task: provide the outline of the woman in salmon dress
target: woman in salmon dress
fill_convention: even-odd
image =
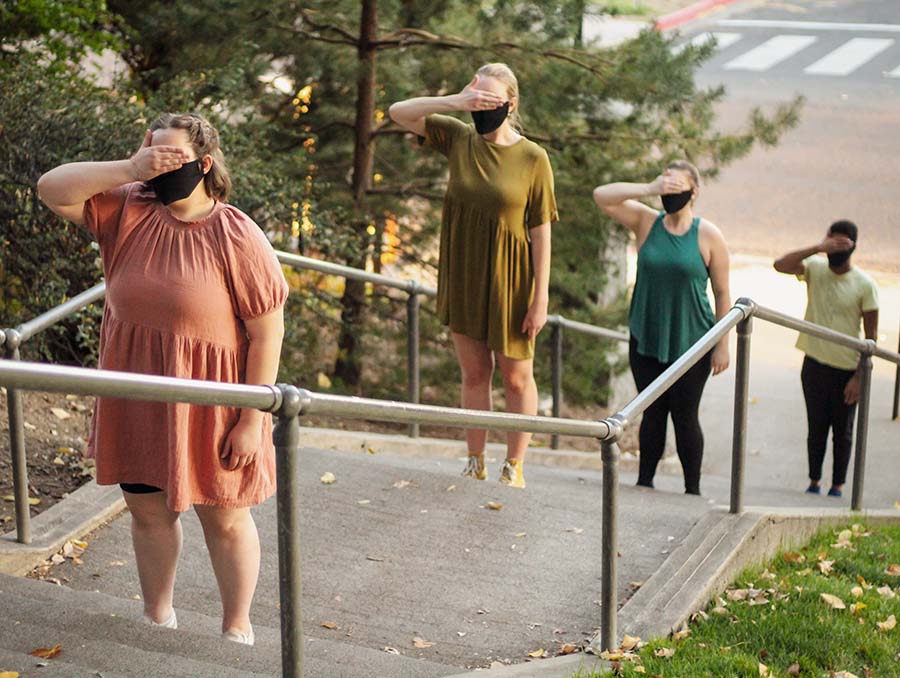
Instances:
[[[43,175],[37,185],[42,200],[59,216],[86,226],[99,244],[107,286],[100,342],[100,368],[155,375],[249,384],[275,383],[283,334],[283,305],[289,290],[273,250],[262,231],[247,215],[225,202],[231,186],[216,130],[199,115],[166,115],[153,122],[136,154],[123,161],[67,163]],[[276,484],[271,415],[255,410],[104,398],[97,398],[88,453],[95,457],[98,485],[120,484],[132,517],[132,535],[147,621],[170,628],[178,627],[173,603],[176,566],[182,544],[180,513],[194,507],[200,519],[223,601],[223,638],[253,645],[249,612],[258,577],[260,557],[259,537],[249,509],[274,494]]]
[[[495,362],[502,372],[508,412],[531,414],[537,413],[537,390],[533,375],[534,339],[547,320],[550,261],[550,223],[558,219],[551,166],[545,150],[522,134],[518,116],[519,98],[517,78],[506,64],[494,63],[481,67],[471,82],[458,94],[433,97],[418,97],[391,105],[390,117],[405,128],[425,138],[426,144],[449,158],[449,177],[442,215],[437,306],[441,321],[450,328],[462,373],[462,407],[485,410],[491,409],[491,385]],[[509,433],[507,455],[498,479],[511,487],[525,487],[522,463],[532,434]],[[482,480],[486,478],[484,463],[486,432],[480,428],[467,430],[468,460],[463,475]],[[474,125],[443,114],[454,111],[471,112]]]

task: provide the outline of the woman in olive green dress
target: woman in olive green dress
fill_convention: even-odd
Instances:
[[[552,171],[546,151],[522,135],[518,117],[519,98],[516,77],[505,64],[485,64],[459,94],[414,98],[391,105],[390,118],[405,128],[424,138],[426,143],[448,157],[450,171],[442,218],[438,291],[438,313],[442,322],[450,327],[462,374],[462,407],[474,409],[491,410],[491,385],[495,362],[502,372],[508,412],[537,414],[537,390],[533,375],[534,340],[547,318],[550,259],[550,222],[557,220]],[[498,479],[509,486],[525,487],[522,465],[531,434],[509,433],[507,456]],[[463,475],[483,480],[487,476],[484,464],[485,430],[467,430],[468,460]],[[474,126],[442,113],[458,111],[471,112]]]

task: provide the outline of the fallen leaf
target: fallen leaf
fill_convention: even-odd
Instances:
[[[44,659],[50,659],[55,657],[60,654],[62,648],[62,644],[57,644],[50,648],[38,648],[29,652],[30,655]]]
[[[456,489],[456,485],[451,485],[447,487],[446,490],[448,492],[454,491]]]
[[[900,576],[900,565],[896,564],[891,564],[885,569],[885,574],[892,576]]]
[[[430,647],[436,644],[426,640],[420,637],[414,637],[412,640],[413,645],[417,648],[422,649]]]
[[[323,389],[330,389],[332,385],[331,379],[324,372],[319,372],[317,375],[317,382],[318,388]]]
[[[383,649],[384,652],[395,655],[399,655],[401,654],[398,649],[395,648],[390,646],[385,646]]]
[[[367,454],[371,455],[375,455],[376,454],[376,450],[371,447],[367,447],[366,450]]]
[[[639,644],[641,640],[640,637],[632,636],[625,634],[622,641],[620,648],[625,651],[629,651],[635,649]]]
[[[56,456],[53,460],[52,463],[55,465],[65,465],[66,463],[60,456]]]
[[[820,594],[820,595],[824,602],[829,605],[833,609],[846,609],[844,602],[838,597],[831,594],[825,593]]]
[[[889,586],[885,585],[886,586],[878,587],[876,590],[882,598],[887,599],[892,599],[896,597],[895,593]]]
[[[412,481],[406,480],[399,480],[393,483],[393,487],[400,489],[404,488],[410,485]]]
[[[712,613],[721,616],[727,615],[728,614],[728,610],[724,607],[720,606],[719,606],[712,608]]]
[[[516,535],[513,536],[517,538],[522,538],[527,536],[527,533],[523,532],[522,532],[514,534]]]
[[[644,666],[638,665],[633,668],[634,672],[643,674],[647,672]]]
[[[811,568],[807,567],[797,572],[798,577],[799,576],[807,576],[812,573],[812,572]]]
[[[20,674],[18,672],[12,671],[3,671],[1,672],[0,673],[0,678],[19,678]]]
[[[60,408],[52,407],[50,410],[52,414],[56,417],[61,420],[65,420],[71,418],[71,415],[66,411]]]
[[[571,654],[575,652],[579,649],[577,645],[570,643],[566,643],[560,646],[558,653],[560,655],[566,655]]]
[[[767,666],[760,662],[758,664],[758,674],[760,678],[770,678],[772,674],[770,672]]]
[[[660,658],[670,658],[674,656],[676,651],[674,648],[669,648],[661,647],[654,651],[654,656]]]
[[[796,677],[800,675],[800,664],[795,662],[788,667],[787,671],[788,675]]]
[[[857,615],[861,610],[866,609],[867,605],[861,602],[851,603],[850,607],[850,611],[852,615]]]
[[[492,510],[498,511],[503,508],[503,503],[491,501],[486,503],[485,507]]]
[[[544,649],[538,649],[527,653],[527,656],[534,658],[541,658],[547,655]]]
[[[384,562],[385,558],[384,557],[368,555],[366,557],[367,560],[375,562]]]
[[[856,675],[846,671],[840,671],[831,674],[831,678],[858,678]]]
[[[328,485],[333,484],[336,480],[335,475],[331,472],[325,472],[320,478],[320,483]]]
[[[27,422],[24,422],[24,428],[30,430],[36,430],[37,427],[29,422],[25,421]]]
[[[820,570],[822,574],[826,576],[831,573],[833,569],[834,561],[832,560],[821,560],[816,564]]]
[[[41,498],[29,497],[27,501],[27,503],[31,506],[35,506],[40,505],[42,502]]]
[[[332,622],[324,622],[320,625],[323,627],[330,630],[336,630],[338,629],[338,625],[336,623]]]
[[[776,575],[768,570],[769,569],[765,569],[760,575],[760,579],[765,580],[774,580],[776,577]]]
[[[50,562],[54,564],[55,565],[61,564],[61,563],[65,562],[65,557],[59,554],[55,554],[50,558]]]
[[[636,590],[641,588],[643,586],[645,582],[643,581],[632,581],[628,583],[630,584],[629,585]]]
[[[734,589],[726,591],[726,595],[729,601],[741,601],[747,599],[749,593],[749,589]]]
[[[691,629],[684,629],[677,632],[672,635],[672,639],[675,641],[679,641],[690,636],[691,634]]]
[[[863,596],[864,594],[862,587],[857,585],[857,586],[852,587],[850,592],[853,596],[858,598]]]
[[[357,503],[359,505],[367,505],[371,503],[370,500],[366,499],[362,499],[364,500],[357,500],[356,504]]]
[[[797,563],[797,564],[805,562],[806,559],[804,555],[796,552],[788,552],[783,555],[783,559],[789,563]]]
[[[876,625],[880,631],[889,631],[895,628],[897,623],[895,615],[891,614],[884,622],[876,622]]]

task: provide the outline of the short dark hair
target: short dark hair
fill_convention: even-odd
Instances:
[[[858,232],[858,228],[856,224],[848,220],[839,220],[832,224],[829,229],[829,233],[833,234],[838,233],[846,236],[855,243],[857,242]]]

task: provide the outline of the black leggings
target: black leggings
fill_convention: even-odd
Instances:
[[[809,478],[814,481],[821,480],[823,463],[825,458],[829,428],[832,432],[834,456],[832,485],[841,485],[845,483],[850,460],[853,434],[853,422],[856,406],[844,403],[844,388],[854,374],[853,370],[842,370],[822,364],[806,356],[802,364],[801,379],[807,412],[808,428],[807,448],[808,452]]]
[[[704,441],[698,415],[701,396],[711,370],[711,351],[685,374],[644,412],[639,431],[639,442],[640,448],[638,485],[652,487],[657,466],[664,452],[668,417],[671,413],[675,432],[677,453],[683,469],[685,482],[685,491],[690,494],[700,494],[700,480]],[[654,381],[672,363],[661,363],[657,359],[637,353],[637,340],[632,337],[629,349],[630,366],[638,392],[642,391]]]

